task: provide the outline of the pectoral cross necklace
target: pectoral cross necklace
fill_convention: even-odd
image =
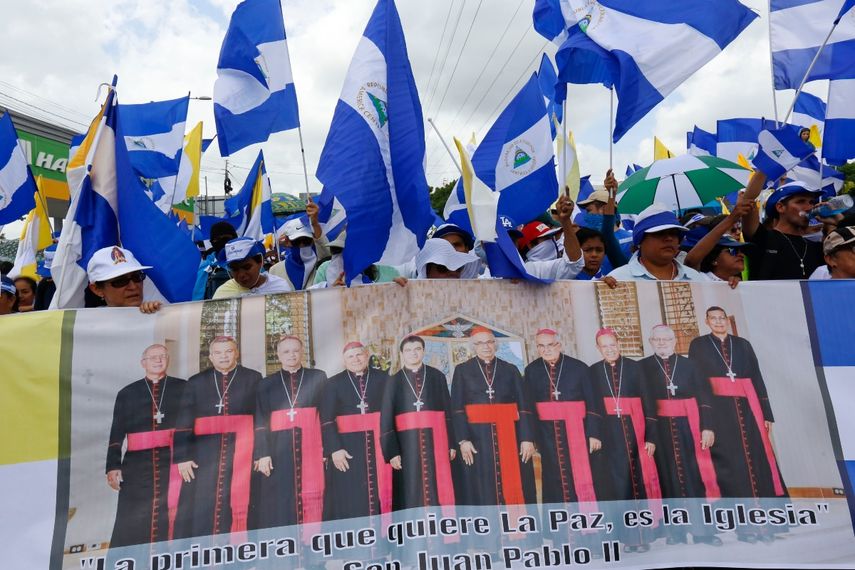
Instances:
[[[674,384],[673,379],[675,378],[677,365],[680,359],[676,357],[673,369],[669,375],[666,370],[661,361],[659,361],[659,357],[656,358],[657,363],[668,381],[666,388],[669,391],[672,398],[674,397],[678,386]],[[670,359],[670,357],[661,360],[667,363]]]
[[[483,367],[481,365],[480,358],[477,363],[487,386],[487,390],[484,391],[488,396],[491,403],[494,397],[495,391],[493,388],[493,384],[495,379],[496,369],[497,367],[494,362],[494,366],[489,381]],[[489,363],[485,363],[485,366],[489,366]]]
[[[413,405],[419,413],[424,405],[422,398],[422,394],[425,387],[426,381],[426,372],[425,374],[425,378],[420,388],[417,392],[404,367],[401,369],[404,376],[416,399]],[[415,373],[418,374],[418,371]]]
[[[351,384],[359,399],[359,403],[356,407],[359,409],[360,413],[364,415],[368,407],[366,400],[367,389],[368,389],[370,378],[370,367],[366,369],[365,378],[365,384],[364,389],[360,392],[355,383],[351,375],[350,371],[346,371]]]
[[[732,337],[728,337],[729,343],[729,349],[728,353],[729,359],[726,359],[725,357],[719,349],[716,342],[710,336],[710,340],[714,348],[727,368],[728,372],[727,371],[726,375],[733,384],[737,376],[732,369],[733,360]]]
[[[162,412],[161,408],[166,389],[165,377],[161,380],[164,382],[160,397],[160,401],[158,402],[155,400],[153,392],[147,380],[145,382],[147,388],[150,394],[153,403],[155,407],[156,412],[153,416],[153,418],[158,425],[162,424],[162,421],[166,415]]]
[[[609,370],[605,367],[607,362],[603,361],[603,368],[609,390],[615,405],[615,413],[620,420],[622,410],[620,407],[620,403],[622,383],[622,379],[623,367],[621,362],[616,394],[612,386],[613,382],[613,370]],[[612,369],[618,365],[614,364],[615,365],[609,365]]]
[[[561,394],[559,390],[559,385],[563,368],[563,353],[560,357],[560,363],[557,376],[555,378],[554,383],[549,373],[549,368],[545,360],[543,361],[544,367],[550,380],[551,387],[552,389],[551,394],[554,399],[554,401],[558,401]]]
[[[295,408],[304,377],[305,369],[301,368],[300,378],[294,394],[293,399],[289,390],[284,380],[284,374],[280,368],[280,379],[287,398],[289,406],[289,410],[287,414],[292,423],[297,412]]]
[[[225,406],[224,399],[227,394],[230,387],[236,376],[237,372],[237,365],[233,372],[230,380],[228,381],[222,394],[220,394],[220,390],[216,372],[212,372],[213,376],[214,383],[218,398],[218,402],[215,406],[218,414],[222,414]]]

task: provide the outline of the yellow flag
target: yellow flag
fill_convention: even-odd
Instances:
[[[192,167],[192,173],[186,191],[186,198],[194,197],[199,195],[199,187],[200,169],[202,150],[201,152],[202,143],[203,125],[201,121],[185,136],[185,142],[184,153],[187,157]]]
[[[564,192],[565,188],[569,189],[569,196],[574,202],[577,198],[580,190],[580,168],[574,139],[572,131],[568,131],[565,136],[559,136],[557,140],[557,153],[556,158],[559,162],[559,194]],[[564,133],[563,129],[553,114],[553,121],[557,133]],[[564,145],[567,144],[567,155],[565,160],[564,156]],[[566,168],[566,173],[562,171]]]
[[[672,158],[676,155],[670,151],[658,138],[659,137],[654,137],[654,161],[656,160],[668,158]]]
[[[34,198],[36,207],[28,213],[20,237],[14,265],[9,275],[17,276],[29,276],[38,280],[36,256],[37,252],[53,244],[49,221],[43,198],[36,191]],[[36,181],[38,187],[42,186],[42,179],[40,175]]]
[[[810,135],[809,142],[813,144],[815,148],[820,148],[822,144],[822,139],[819,130],[818,125],[815,124],[810,127]]]

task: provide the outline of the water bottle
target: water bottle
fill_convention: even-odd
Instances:
[[[844,213],[855,205],[855,200],[850,194],[840,194],[820,205],[816,206],[810,210],[810,217],[829,217]]]

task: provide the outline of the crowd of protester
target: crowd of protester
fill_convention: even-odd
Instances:
[[[699,209],[676,213],[656,203],[636,215],[632,225],[622,221],[614,201],[618,182],[609,170],[602,186],[576,205],[563,194],[552,209],[536,219],[507,229],[530,276],[541,279],[602,280],[612,287],[625,280],[725,281],[735,288],[742,280],[855,279],[855,209],[824,218],[817,215],[822,193],[799,182],[782,182],[762,203],[758,200],[766,184],[766,177],[757,171],[728,214],[706,215]],[[265,249],[261,242],[240,236],[226,220],[214,225],[203,248],[193,299],[215,299],[346,285],[343,258],[346,231],[331,241],[323,233],[316,203],[307,203],[308,226],[300,218],[288,221],[278,232],[278,248]],[[434,228],[417,256],[400,266],[371,265],[350,280],[350,285],[395,282],[404,287],[409,279],[455,279],[492,278],[483,248],[466,229],[447,223]],[[158,311],[162,302],[144,299],[145,269],[129,250],[116,246],[97,251],[88,263],[89,288],[86,292],[86,306],[135,307],[146,313]],[[10,264],[1,265],[0,315],[48,309],[55,287],[49,272],[55,246],[46,250],[38,269],[39,280],[26,276],[7,276]]]

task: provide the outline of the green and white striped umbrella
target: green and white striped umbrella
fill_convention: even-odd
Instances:
[[[660,203],[672,210],[676,211],[701,207],[720,197],[743,188],[747,185],[751,171],[737,164],[717,157],[705,156],[682,155],[677,157],[657,160],[653,164],[634,173],[620,185],[616,197],[619,213],[636,214],[654,203]]]

